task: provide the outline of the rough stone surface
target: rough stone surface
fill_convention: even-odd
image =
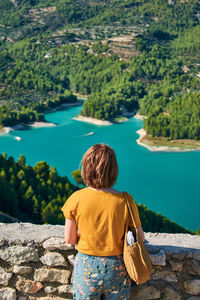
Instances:
[[[0,300],[41,300],[66,300],[68,295],[72,300],[72,287],[71,283],[73,270],[72,269],[76,253],[76,249],[71,245],[67,245],[63,239],[64,233],[64,226],[44,225],[35,225],[26,223],[4,224],[0,224],[0,253],[4,260],[0,259],[0,269],[3,269],[2,274],[8,273],[12,273],[12,277],[4,288],[2,284],[0,286]],[[200,277],[199,273],[200,253],[200,237],[184,234],[168,234],[146,233],[146,245],[150,252],[154,263],[151,280],[143,285],[134,286],[132,296],[133,300],[163,299],[176,300],[200,300],[199,285]],[[68,263],[65,266],[56,264],[64,262]],[[34,250],[36,254],[35,259],[33,254]],[[6,278],[2,275],[3,280]]]
[[[184,282],[184,286],[187,293],[193,295],[199,295],[200,293],[200,279],[191,279],[193,280],[188,280]]]
[[[1,289],[0,290],[0,300],[16,300],[16,293],[15,289],[11,288],[7,288],[9,287]]]
[[[200,276],[200,262],[199,260],[189,259],[187,262],[187,270],[189,274],[196,275]]]
[[[32,261],[38,261],[38,250],[33,247],[29,247],[25,246],[26,247],[20,246],[13,246],[9,247],[4,249],[5,250],[0,250],[0,257],[1,259],[14,264],[19,264]]]
[[[172,253],[171,252],[171,256],[172,258],[177,260],[181,260],[181,261],[188,256],[187,252],[184,251],[179,249],[179,251]]]
[[[47,240],[43,243],[43,247],[48,250],[57,250],[55,249],[64,250],[69,250],[74,249],[74,246],[70,244],[66,244],[66,243],[63,238],[55,237],[51,237],[51,238]]]
[[[160,299],[161,295],[161,294],[160,290],[152,286],[140,286],[132,288],[131,294],[130,296],[130,300],[139,300],[146,299],[144,300],[156,299]]]
[[[59,237],[63,239],[64,233],[64,226],[60,225],[39,225],[28,223],[14,223],[10,224],[0,223],[0,227],[1,237],[11,241],[32,241],[41,243],[52,237]],[[175,252],[175,247],[178,253],[179,252],[184,250],[180,248],[185,248],[185,250],[192,249],[196,249],[200,250],[200,236],[195,235],[183,234],[177,234],[155,233],[146,233],[145,237],[149,244],[150,245],[158,246],[160,250],[163,247],[164,252]],[[54,250],[59,248],[56,247]]]
[[[74,266],[75,255],[69,255],[67,258],[72,266],[73,264]]]
[[[57,297],[46,296],[44,297],[29,297],[29,300],[71,300],[71,298],[67,298]]]
[[[28,294],[34,294],[38,292],[39,290],[43,288],[43,285],[39,282],[35,282],[31,280],[27,280],[23,278],[19,278],[17,282],[16,281],[16,286],[17,290],[18,290],[23,293]]]
[[[7,272],[2,268],[0,266],[0,285],[2,285],[7,286],[10,279],[11,279],[12,275],[12,273]]]
[[[63,286],[59,286],[57,289],[59,294],[72,293],[72,285],[61,285]]]
[[[166,255],[164,250],[160,250],[160,251],[154,254],[150,254],[151,260],[152,260],[152,264],[155,265],[165,266],[166,264]]]
[[[15,265],[13,268],[13,273],[20,274],[27,274],[31,272],[32,270],[32,268],[28,266],[23,266]]]
[[[41,243],[50,238],[54,236],[59,237],[63,239],[64,233],[64,226],[60,225],[39,225],[28,223],[11,223],[13,224],[0,223],[0,227],[1,237],[7,239],[5,240],[14,241],[21,241],[19,242],[28,241],[32,241]]]
[[[173,260],[169,261],[169,262],[171,266],[172,271],[174,271],[181,272],[183,268],[184,263],[182,261],[178,261]]]
[[[162,249],[166,251],[164,252],[172,253],[176,252],[178,253],[186,251],[188,251],[188,248],[192,249],[196,249],[200,250],[200,236],[195,235],[183,234],[177,234],[157,233],[147,233],[146,232],[145,237],[148,241],[148,243],[154,245],[154,246],[158,245],[160,250],[161,249],[163,245],[165,247]]]
[[[173,300],[171,299],[177,300],[181,300],[182,298],[182,297],[176,290],[172,288],[166,287],[164,290],[164,297],[163,295],[162,300]]]
[[[55,252],[50,252],[46,253],[44,256],[43,255],[40,259],[43,264],[50,266],[67,266],[67,262],[66,262],[64,257],[59,253]]]
[[[0,247],[4,245],[4,240],[1,236],[0,239]]]
[[[67,270],[49,269],[41,268],[36,270],[34,276],[34,280],[37,281],[58,282],[64,284],[68,284],[71,273],[71,272]]]
[[[47,293],[53,293],[57,291],[57,288],[56,287],[48,286],[46,287],[45,288],[45,293],[49,294]]]
[[[168,282],[177,282],[177,276],[172,272],[168,270],[163,270],[161,271],[157,270],[152,274],[151,279],[156,280],[161,279]]]
[[[188,258],[190,258],[195,259],[200,261],[200,252],[198,251],[192,251],[188,253]]]

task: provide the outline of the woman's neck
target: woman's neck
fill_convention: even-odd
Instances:
[[[119,191],[111,187],[107,188],[94,188],[89,186],[89,188],[97,191],[101,191],[109,193],[121,193]]]

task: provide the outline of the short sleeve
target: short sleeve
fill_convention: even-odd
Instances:
[[[134,218],[137,228],[141,226],[141,223],[138,210],[137,206],[133,198],[130,194],[128,194],[130,203],[132,210]],[[132,224],[132,220],[131,220],[129,225],[130,227],[134,227],[133,222]]]
[[[65,217],[66,218],[71,220],[76,219],[77,211],[77,201],[76,192],[72,194],[67,200],[64,205],[61,209]]]

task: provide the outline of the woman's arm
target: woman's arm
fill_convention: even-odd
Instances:
[[[65,219],[65,230],[64,232],[65,242],[68,244],[76,245],[78,242],[80,236],[78,232],[77,234],[77,226],[75,220]]]
[[[139,227],[138,228],[138,232],[143,242],[144,242],[145,238],[144,236],[144,232],[142,226],[141,226]]]

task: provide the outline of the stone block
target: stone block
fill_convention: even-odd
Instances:
[[[72,293],[72,285],[61,285],[63,286],[59,286],[57,289],[59,294]]]
[[[66,261],[65,262],[65,258],[59,253],[55,252],[49,252],[44,255],[45,256],[40,257],[41,262],[46,265],[51,266],[66,266],[68,265]]]
[[[18,281],[16,283],[16,289],[20,291],[21,293],[28,294],[34,294],[36,293],[43,288],[43,285],[39,282],[37,282],[30,280],[25,279],[21,277],[18,277]]]
[[[186,264],[187,268],[187,272],[192,275],[195,275],[200,276],[200,261],[198,260],[192,259],[188,259]]]
[[[15,289],[7,287],[7,288],[0,289],[0,299],[3,300],[16,300],[16,293]]]
[[[169,262],[170,266],[171,265],[172,272],[173,271],[181,272],[183,268],[184,263],[185,262],[181,261],[176,260],[178,261],[172,260],[170,261]]]
[[[200,293],[200,279],[191,279],[193,280],[188,280],[184,282],[184,285],[186,293],[193,295],[199,295]]]
[[[63,238],[57,237],[52,237],[50,238],[45,241],[44,240],[43,246],[45,249],[50,250],[57,250],[55,249],[64,250],[70,250],[74,249],[74,246],[70,244],[66,244],[66,243]]]
[[[2,268],[0,266],[0,285],[2,285],[7,286],[10,279],[11,279],[12,275],[12,273],[7,272]]]
[[[162,300],[173,300],[171,299],[177,300],[181,300],[182,298],[181,294],[173,288],[169,287],[165,287],[167,288],[164,288],[164,294],[162,298]]]
[[[5,261],[9,262],[13,264],[19,264],[28,262],[33,261],[35,262],[38,261],[39,257],[38,256],[38,250],[33,247],[21,246],[13,246],[9,247],[4,249],[5,250],[0,250],[0,258]]]
[[[28,266],[23,266],[15,265],[13,268],[13,273],[20,274],[27,274],[31,272],[32,270],[32,268]]]
[[[4,238],[0,237],[0,247],[4,245]]]
[[[188,258],[197,259],[195,260],[200,260],[200,251],[192,251],[188,253]]]
[[[53,282],[58,282],[64,284],[68,284],[71,273],[69,270],[65,270],[51,269],[40,268],[40,269],[35,270],[34,279],[35,281],[39,281],[44,282],[42,281]]]
[[[150,286],[140,285],[135,287],[134,287],[131,289],[130,300],[141,300],[146,299],[144,300],[156,299],[160,299],[161,295],[161,294],[160,290],[154,287],[155,286]]]
[[[72,266],[74,266],[75,256],[76,255],[71,254],[73,255],[69,255],[67,258]]]
[[[163,270],[161,271],[157,270],[151,275],[151,279],[156,280],[164,280],[168,282],[177,282],[177,276],[172,272],[168,270]]]
[[[188,300],[200,300],[200,297],[192,296],[188,298],[186,299]]]
[[[47,296],[43,297],[36,297],[38,298],[34,297],[29,297],[29,300],[71,300],[71,298],[66,298],[56,297]]]
[[[183,259],[188,255],[187,252],[181,251],[179,252],[172,253],[170,254],[173,259],[181,260],[185,260]]]
[[[57,291],[57,288],[56,287],[48,286],[46,287],[45,288],[45,293],[50,294],[48,293],[53,293]]]
[[[165,266],[166,264],[166,255],[164,250],[160,250],[159,252],[151,254],[150,255],[152,262],[153,265]]]

